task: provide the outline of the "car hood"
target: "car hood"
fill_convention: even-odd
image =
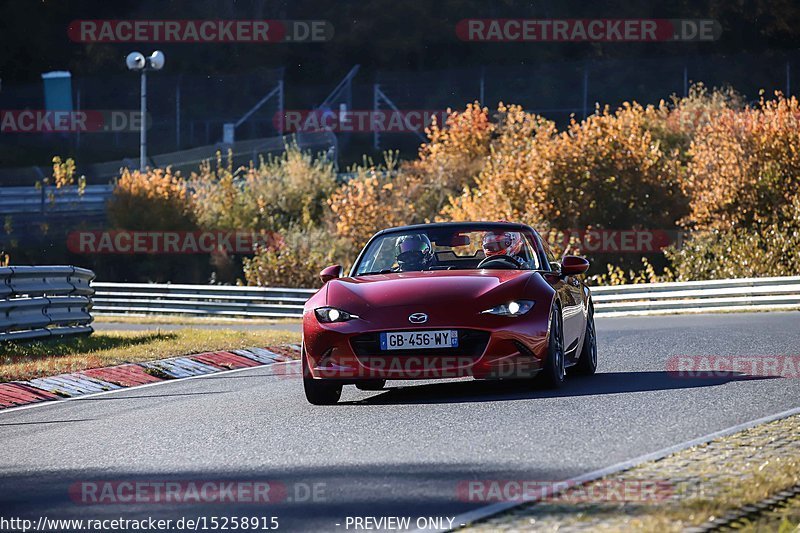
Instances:
[[[377,308],[406,308],[424,312],[431,306],[445,306],[463,310],[477,308],[483,309],[497,305],[522,294],[526,284],[532,275],[539,275],[532,271],[494,270],[458,271],[432,271],[395,273],[336,279],[328,283],[327,305],[335,306],[358,315],[365,314]]]

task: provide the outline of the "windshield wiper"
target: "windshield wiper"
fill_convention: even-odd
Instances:
[[[385,274],[394,272],[390,269],[384,269],[384,270],[368,272],[358,274],[358,276],[375,275]]]

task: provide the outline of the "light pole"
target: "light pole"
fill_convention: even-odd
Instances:
[[[141,127],[140,130],[140,171],[144,173],[146,165],[146,128],[147,124],[146,115],[146,73],[151,70],[154,71],[161,70],[165,62],[165,57],[163,52],[156,50],[148,58],[138,52],[131,52],[126,58],[126,64],[129,70],[141,72],[141,89],[140,112]]]

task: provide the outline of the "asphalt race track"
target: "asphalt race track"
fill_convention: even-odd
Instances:
[[[388,391],[362,392],[347,386],[340,406],[314,407],[306,403],[298,378],[274,375],[274,369],[258,368],[0,413],[0,516],[65,518],[278,516],[281,530],[345,531],[346,516],[454,516],[482,505],[457,498],[458,481],[497,479],[563,480],[741,423],[800,406],[800,379],[682,378],[666,373],[666,358],[675,355],[787,355],[800,353],[800,312],[598,319],[600,373],[591,378],[570,378],[559,392],[538,391],[511,382],[390,382]],[[99,481],[163,481],[176,480],[273,481],[286,486],[286,501],[269,505],[172,503],[83,505],[71,500],[68,490],[74,482]],[[308,488],[317,489],[316,501],[309,501]]]

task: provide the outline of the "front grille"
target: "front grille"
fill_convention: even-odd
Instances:
[[[467,356],[477,358],[483,354],[490,336],[489,332],[476,330],[458,329],[458,348],[433,348],[414,350],[380,350],[380,333],[369,333],[356,336],[351,339],[351,346],[357,356],[378,356],[382,355],[411,356]]]

